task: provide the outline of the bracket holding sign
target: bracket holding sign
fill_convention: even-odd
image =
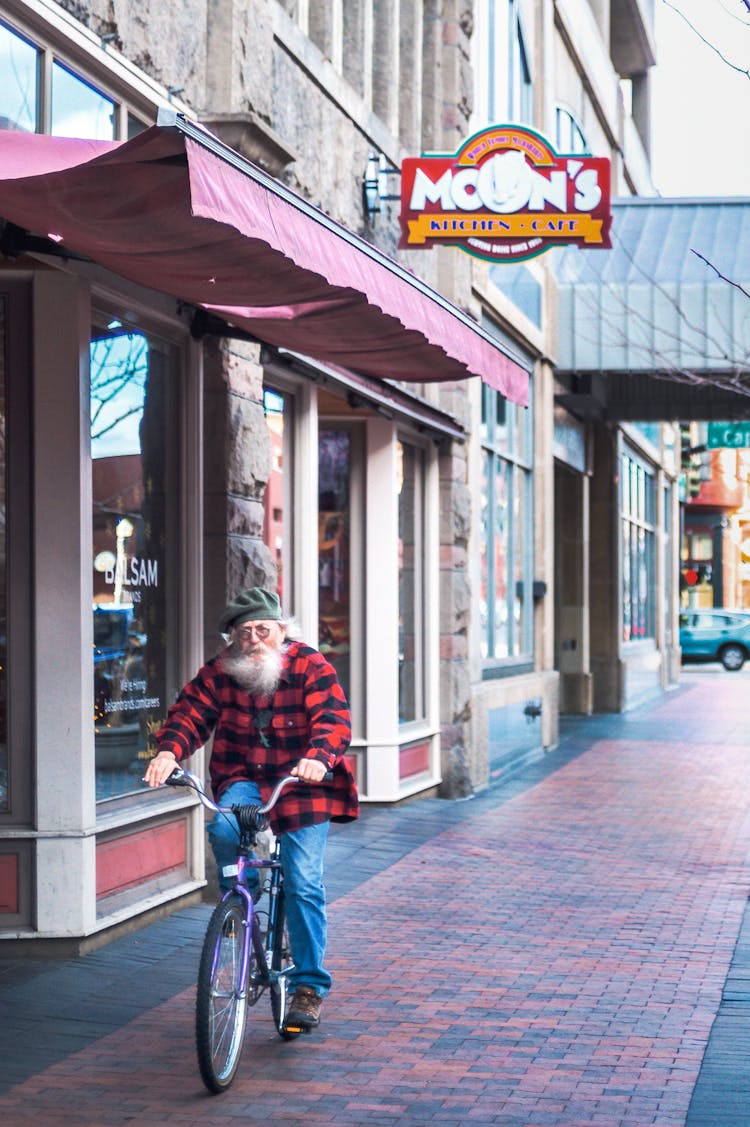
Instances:
[[[401,248],[427,249],[437,245],[457,246],[471,255],[493,262],[522,260],[534,257],[557,245],[574,244],[587,248],[610,248],[610,159],[556,152],[547,140],[532,130],[514,125],[497,125],[479,132],[465,142],[455,154],[437,154],[403,159],[402,166],[401,197]]]

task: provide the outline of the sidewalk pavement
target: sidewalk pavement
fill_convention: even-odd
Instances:
[[[422,799],[391,809],[365,809],[359,824],[333,827],[329,846],[330,966],[336,980],[319,1031],[286,1044],[276,1036],[265,996],[250,1013],[241,1073],[228,1093],[211,1098],[200,1085],[193,1045],[194,981],[209,905],[183,910],[83,957],[61,961],[0,958],[0,1121],[8,1127],[234,1124],[439,1125],[671,1125],[745,1127],[750,1123],[750,824],[747,722],[750,671],[730,675],[708,667],[685,674],[680,689],[627,715],[563,721],[560,748],[469,801]]]

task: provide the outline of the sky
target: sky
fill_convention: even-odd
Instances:
[[[750,196],[750,76],[733,70],[731,64],[742,69],[750,67],[750,12],[744,0],[655,0],[657,66],[652,69],[652,171],[655,185],[663,196]],[[726,63],[696,34],[675,9],[687,16],[693,26],[726,57]]]

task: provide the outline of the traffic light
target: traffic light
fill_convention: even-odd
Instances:
[[[687,500],[694,500],[699,496],[702,483],[710,478],[710,454],[705,443],[697,442],[697,423],[680,424],[681,468],[685,478],[685,492]]]
[[[702,482],[700,463],[696,464],[692,459],[696,456],[692,456],[691,461],[686,473],[686,485],[687,495],[690,500],[694,500],[699,496]]]
[[[710,585],[712,581],[712,564],[702,564],[695,566],[688,566],[682,569],[680,579],[680,585],[681,589],[689,589],[704,585]]]

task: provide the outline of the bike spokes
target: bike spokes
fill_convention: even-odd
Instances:
[[[196,1039],[200,1071],[205,1084],[212,1092],[220,1092],[229,1086],[236,1073],[242,1049],[247,1012],[247,982],[252,970],[254,958],[250,943],[246,962],[244,905],[239,897],[232,897],[219,905],[213,914],[208,928],[199,971],[196,1007]]]

